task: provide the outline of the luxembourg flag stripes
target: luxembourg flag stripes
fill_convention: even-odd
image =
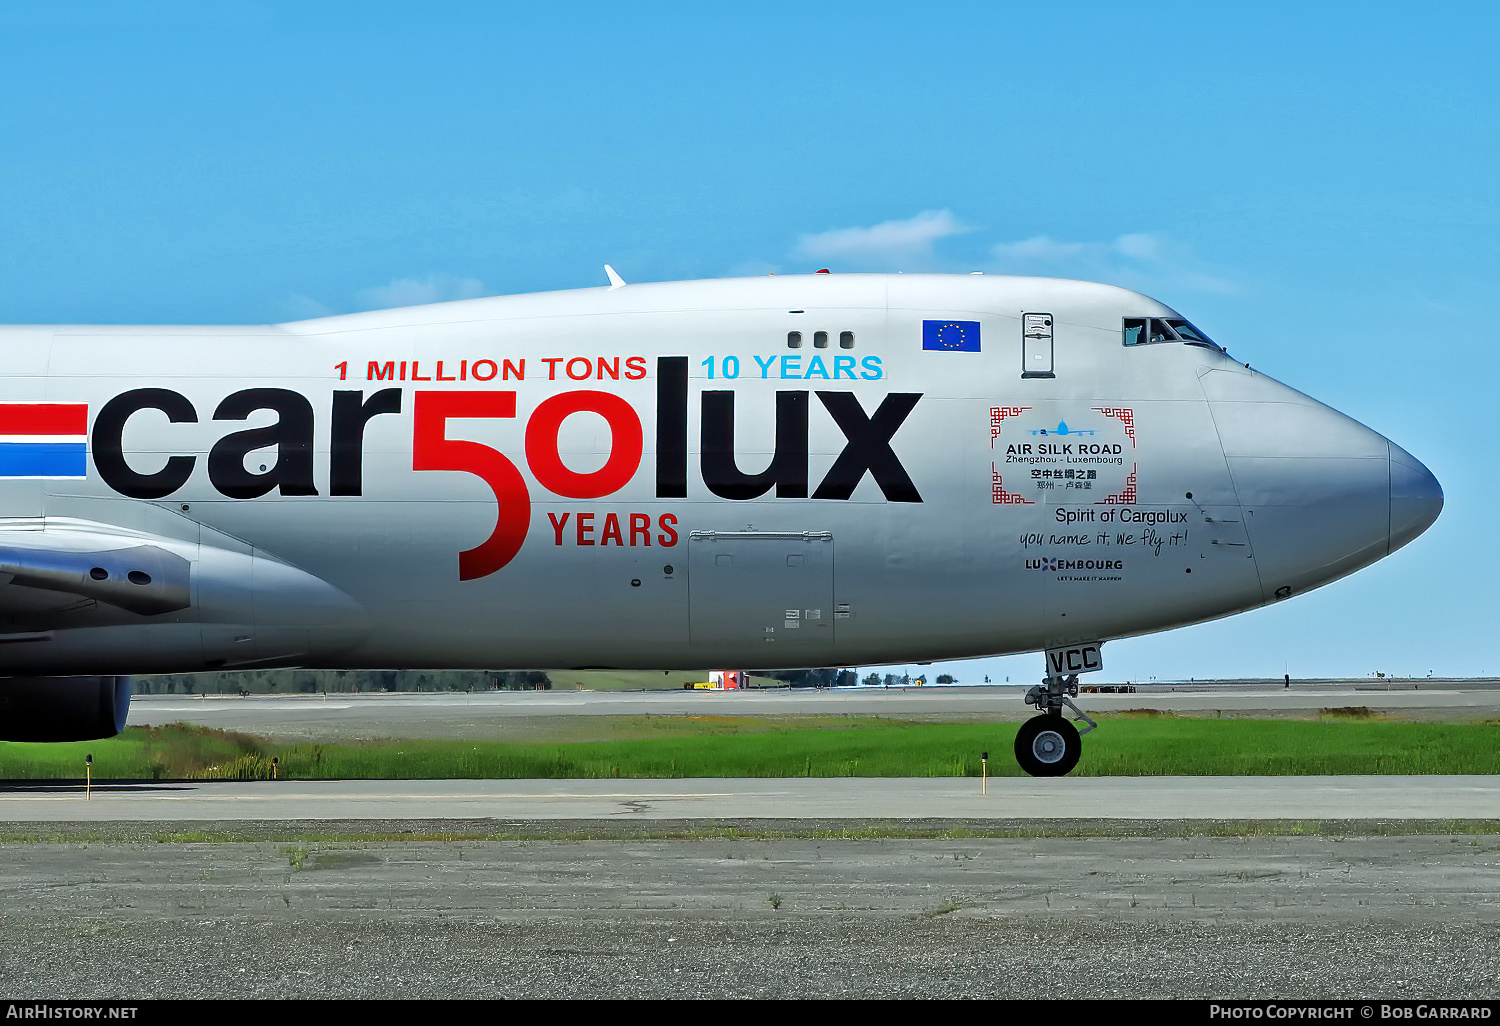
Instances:
[[[87,477],[87,444],[88,404],[68,402],[20,402],[0,401],[0,479],[79,479]]]

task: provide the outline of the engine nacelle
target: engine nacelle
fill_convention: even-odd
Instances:
[[[97,676],[35,677],[0,677],[0,741],[63,742],[101,739],[115,736],[124,729],[132,692],[132,679],[128,676]]]
[[[197,541],[71,518],[0,520],[0,672],[19,675],[189,672],[233,667],[303,665],[350,649],[370,631],[368,613],[338,588],[242,542],[192,525]]]

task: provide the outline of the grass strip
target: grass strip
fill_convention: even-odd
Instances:
[[[635,740],[528,743],[485,741],[413,740],[341,744],[278,744],[248,735],[186,725],[129,729],[117,738],[78,744],[0,743],[0,779],[57,780],[81,778],[85,752],[93,755],[94,780],[263,779],[275,774],[284,779],[561,779],[737,777],[921,777],[978,776],[981,751],[989,751],[991,776],[1021,776],[1011,753],[1017,723],[923,723],[868,717],[799,718],[793,721],[759,720],[751,730],[728,731],[713,721],[696,726],[685,716],[681,732]],[[1500,721],[1421,723],[1338,715],[1312,720],[1224,719],[1119,714],[1100,716],[1101,729],[1086,736],[1077,776],[1427,774],[1500,774]]]

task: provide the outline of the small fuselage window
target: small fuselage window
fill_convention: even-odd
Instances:
[[[1204,333],[1189,322],[1180,318],[1123,318],[1123,342],[1124,346],[1177,342],[1223,350]]]
[[[830,347],[831,332],[823,330],[819,330],[812,333],[812,344],[814,348],[822,349]],[[854,331],[845,330],[838,333],[838,346],[843,349],[854,349],[856,340]],[[792,349],[802,348],[804,341],[803,331],[788,331],[786,339],[787,348]]]

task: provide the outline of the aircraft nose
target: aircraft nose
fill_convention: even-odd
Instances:
[[[1320,586],[1367,566],[1417,536],[1433,522],[1442,506],[1441,488],[1422,464],[1374,430],[1265,376],[1217,370],[1201,377],[1240,504],[1263,594],[1269,599],[1298,593]]]
[[[1445,503],[1441,486],[1432,473],[1418,460],[1392,441],[1389,446],[1390,482],[1390,551],[1394,551],[1422,534],[1438,517]]]

